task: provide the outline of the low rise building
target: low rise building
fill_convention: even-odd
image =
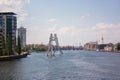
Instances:
[[[104,48],[108,45],[106,44],[99,44],[98,47],[98,51],[105,51]]]
[[[104,47],[105,52],[106,51],[114,51],[114,44],[110,43],[108,44]]]
[[[96,42],[88,42],[90,43],[86,43],[84,46],[84,49],[87,50],[97,50],[98,48],[98,43]]]

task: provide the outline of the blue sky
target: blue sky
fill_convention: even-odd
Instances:
[[[120,36],[119,38],[120,30],[120,4],[119,6],[120,0],[0,0],[0,10],[3,11],[13,11],[17,13],[18,15],[18,27],[22,26],[21,25],[27,28],[27,43],[42,43],[47,44],[48,42],[49,37],[50,33],[57,33],[59,40],[60,44],[63,45],[74,45],[85,44],[86,42],[95,41],[99,41],[100,44],[102,35],[104,38],[104,42],[106,43],[113,42],[111,43],[116,43],[120,41]]]

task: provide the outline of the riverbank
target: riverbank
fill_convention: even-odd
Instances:
[[[18,59],[22,58],[27,57],[28,53],[29,52],[23,52],[23,53],[19,55],[15,55],[5,56],[0,56],[0,61],[6,61],[11,60]]]
[[[120,51],[111,51],[99,50],[84,50],[87,51],[91,51],[102,52],[107,52],[116,53],[120,53]]]

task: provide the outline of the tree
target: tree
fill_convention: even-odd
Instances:
[[[21,43],[20,36],[18,36],[18,53],[20,56],[21,52]]]
[[[7,55],[11,55],[12,53],[12,46],[11,35],[8,34],[7,36],[6,43]]]
[[[3,35],[2,37],[2,45],[1,56],[4,56],[6,54],[5,45],[5,41]]]
[[[2,37],[2,56],[7,55],[7,51],[5,41],[3,35]]]
[[[120,43],[117,43],[117,50],[120,50]]]
[[[14,51],[16,54],[17,50],[18,47],[16,43],[16,38],[15,36],[14,43]]]

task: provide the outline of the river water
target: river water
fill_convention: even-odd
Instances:
[[[56,53],[55,57],[47,57],[45,53],[46,52],[36,53],[32,53],[25,58],[9,61],[4,61],[0,62],[0,80],[120,80],[120,53],[104,52],[86,51],[82,51],[70,50],[68,51],[64,51],[63,50],[64,54],[60,56],[58,52]]]

